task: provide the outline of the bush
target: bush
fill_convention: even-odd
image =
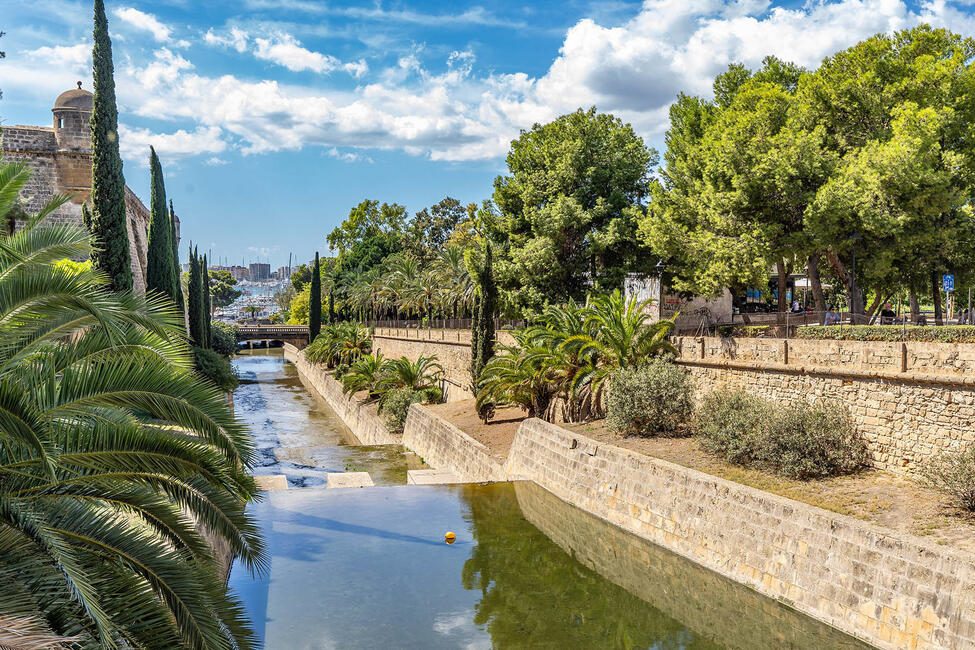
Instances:
[[[787,477],[802,480],[852,473],[868,463],[868,454],[865,442],[857,433],[849,412],[839,403],[832,400],[813,403],[801,402],[781,412],[770,420],[770,427],[761,441],[759,449],[759,463]]]
[[[343,376],[347,373],[350,367],[348,364],[338,364],[334,370],[334,379],[341,380]]]
[[[638,367],[619,369],[612,377],[607,397],[607,423],[612,430],[625,435],[651,436],[661,432],[673,432],[692,415],[692,384],[688,372],[670,361],[655,358]]]
[[[214,351],[197,347],[193,347],[194,360],[197,372],[213,382],[216,386],[225,391],[231,391],[235,389],[239,382],[228,358]]]
[[[795,338],[810,339],[849,340],[866,341],[900,341],[904,340],[924,342],[975,343],[975,326],[906,326],[887,326],[871,325],[843,326],[833,325],[831,326],[806,326],[797,328]]]
[[[237,352],[238,334],[238,328],[234,325],[217,321],[211,321],[211,329],[212,337],[211,346],[212,350],[220,354],[228,357],[233,355]]]
[[[812,403],[801,402],[785,408],[778,407],[771,402],[739,391],[718,391],[706,397],[699,407],[696,422],[702,445],[707,450],[734,464],[764,468],[787,477],[802,480],[850,473],[864,466],[868,460],[866,444],[856,431],[850,414],[840,403],[827,401]]]
[[[401,388],[390,391],[382,405],[384,421],[388,429],[395,433],[402,433],[404,428],[410,406],[415,403],[420,403],[424,401],[422,392],[406,388]]]
[[[921,471],[921,477],[924,482],[938,490],[952,497],[964,508],[971,511],[975,511],[975,445],[970,445],[964,450],[953,452],[945,452],[931,460]]]
[[[770,325],[738,325],[724,324],[716,327],[716,334],[721,337],[764,337],[775,336],[776,330]]]
[[[761,432],[767,429],[773,416],[771,404],[767,401],[740,391],[722,390],[711,393],[704,398],[698,408],[696,418],[696,428],[703,447],[707,450],[724,458],[733,464],[746,465],[753,463],[757,458],[760,444]]]

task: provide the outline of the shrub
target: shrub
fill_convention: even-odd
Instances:
[[[831,476],[853,472],[866,464],[868,459],[866,444],[856,431],[849,412],[839,402],[825,401],[814,403],[801,402],[784,408],[764,399],[738,391],[718,391],[704,398],[698,410],[696,421],[703,448],[735,464],[764,468],[787,477],[802,480]]]
[[[334,378],[340,381],[348,371],[350,367],[348,364],[340,364],[335,367],[334,372]]]
[[[975,511],[975,445],[970,445],[961,451],[945,452],[931,460],[921,471],[921,477],[924,482],[958,501],[961,506],[970,511]]]
[[[661,432],[673,432],[692,415],[692,385],[690,377],[686,370],[667,360],[655,358],[638,367],[619,369],[612,377],[607,397],[607,423],[612,430],[625,435],[649,436]]]
[[[770,426],[760,441],[758,459],[760,464],[774,470],[787,477],[802,480],[850,473],[865,465],[869,459],[866,444],[856,431],[850,413],[839,403],[832,400],[813,403],[801,402],[782,411],[768,421]]]
[[[704,398],[698,408],[696,416],[696,427],[702,446],[707,450],[724,458],[734,464],[748,465],[756,460],[760,443],[761,432],[767,429],[773,413],[769,402],[741,391],[721,390],[710,393]]]
[[[968,325],[935,327],[931,326],[886,326],[872,325],[843,326],[833,325],[831,326],[804,326],[796,330],[796,338],[809,339],[849,340],[866,341],[899,341],[903,340],[925,342],[970,343],[975,342],[975,326]]]
[[[420,403],[424,401],[422,393],[408,388],[401,388],[390,391],[386,396],[381,408],[383,413],[384,421],[388,429],[395,433],[402,433],[404,428],[410,406],[415,403]]]
[[[193,347],[194,362],[198,373],[210,380],[219,388],[228,392],[234,390],[239,382],[228,358],[214,351],[197,347]]]
[[[229,357],[237,353],[238,331],[237,326],[230,324],[217,321],[211,321],[211,349],[219,354]]]
[[[769,325],[738,325],[724,324],[716,327],[716,334],[721,337],[762,337],[775,336],[775,329]]]

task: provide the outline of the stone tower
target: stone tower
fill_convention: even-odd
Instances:
[[[82,89],[82,82],[78,80],[76,89],[71,89],[59,95],[52,110],[53,116],[53,124],[58,150],[63,152],[70,151],[91,152],[91,141],[89,124],[93,107],[93,93]]]

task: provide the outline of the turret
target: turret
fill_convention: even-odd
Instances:
[[[78,80],[76,89],[71,89],[59,95],[52,110],[55,135],[59,151],[91,151],[91,140],[89,123],[93,107],[93,94],[86,90],[82,89],[82,82]]]

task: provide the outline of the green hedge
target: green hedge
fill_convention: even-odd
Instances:
[[[719,325],[716,329],[718,336],[725,337],[764,337],[773,335],[773,326],[769,325]]]
[[[794,338],[807,339],[848,340],[863,341],[900,341],[904,340],[926,342],[969,343],[975,343],[975,326],[909,326],[905,327],[896,325],[882,326],[873,325],[842,326],[834,325],[832,326],[808,326],[797,328]]]

